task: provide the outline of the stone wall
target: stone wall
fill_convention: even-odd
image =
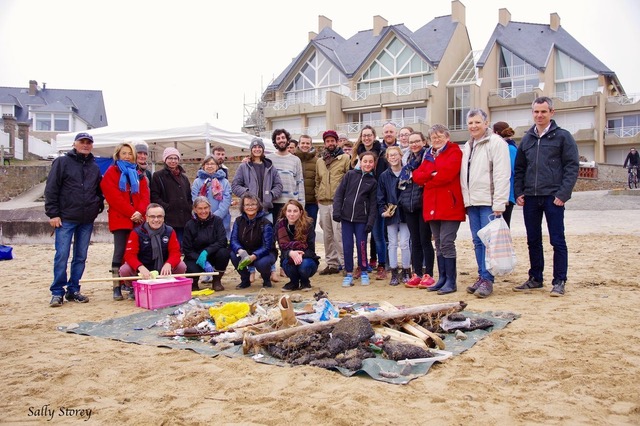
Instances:
[[[0,202],[7,201],[28,190],[39,183],[45,181],[51,168],[50,164],[45,165],[31,166],[0,166]]]

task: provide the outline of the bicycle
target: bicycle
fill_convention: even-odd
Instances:
[[[631,166],[629,167],[628,168],[628,183],[629,189],[639,188],[638,187],[638,166]]]

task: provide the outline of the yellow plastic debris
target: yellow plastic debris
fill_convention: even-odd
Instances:
[[[215,323],[218,330],[227,328],[237,321],[247,316],[250,311],[250,304],[243,302],[229,302],[221,306],[209,308],[209,312]]]
[[[191,293],[192,297],[208,296],[214,294],[215,292],[214,290],[210,289],[202,289],[204,290],[192,291]]]

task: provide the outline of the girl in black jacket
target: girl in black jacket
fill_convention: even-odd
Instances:
[[[211,206],[207,198],[203,196],[197,196],[193,203],[193,218],[185,225],[182,248],[184,255],[184,261],[187,266],[187,273],[218,272],[218,275],[204,276],[202,283],[211,282],[213,290],[218,291],[224,290],[221,280],[230,259],[225,230],[223,220],[211,213]],[[198,283],[198,277],[193,277],[192,290],[199,290]]]
[[[376,157],[374,153],[366,151],[360,155],[360,161],[356,169],[347,172],[336,191],[333,206],[333,220],[342,224],[342,235],[346,275],[343,281],[343,287],[353,286],[353,252],[354,234],[356,239],[358,264],[362,270],[361,279],[361,285],[369,285],[370,281],[367,272],[367,256],[366,249],[367,235],[373,228],[374,222],[377,216],[377,184],[374,172]]]

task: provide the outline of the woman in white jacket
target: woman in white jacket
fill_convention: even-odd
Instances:
[[[489,223],[491,214],[500,215],[504,212],[509,199],[511,167],[508,146],[501,137],[493,133],[489,125],[487,113],[480,109],[471,109],[467,115],[467,122],[470,138],[463,147],[463,153],[460,177],[463,196],[473,241],[476,259],[478,266],[478,277],[475,283],[467,288],[468,292],[482,298],[488,297],[493,291],[494,276],[487,271],[485,265],[485,247],[477,234],[480,229]]]

